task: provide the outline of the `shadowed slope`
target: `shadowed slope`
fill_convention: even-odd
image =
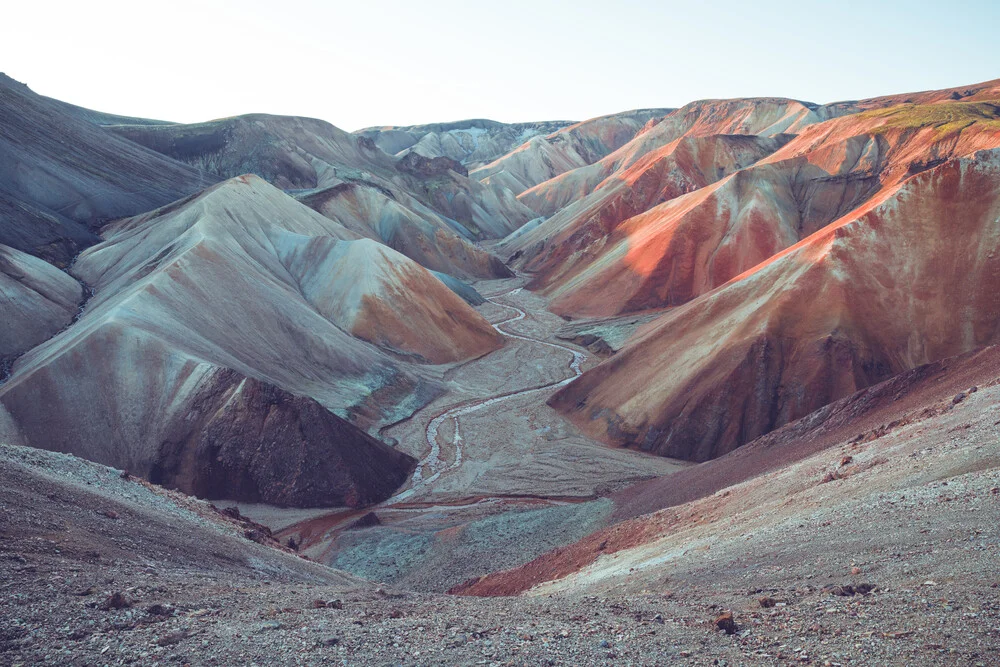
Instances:
[[[218,179],[126,140],[90,122],[83,109],[38,96],[26,86],[0,74],[0,243],[41,256],[59,264],[66,264],[81,249],[99,240],[92,230],[110,219],[137,214],[202,189]]]
[[[0,246],[0,359],[5,361],[10,360],[43,341],[70,324],[84,295],[82,287],[71,277],[44,261],[11,248]]]

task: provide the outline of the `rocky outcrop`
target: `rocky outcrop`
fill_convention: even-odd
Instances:
[[[288,507],[365,506],[385,499],[406,480],[416,462],[328,411],[311,398],[294,396],[274,386],[225,370],[218,370],[192,397],[186,413],[196,417],[172,420],[150,466],[142,471],[151,481],[204,498],[259,502]]]
[[[459,162],[446,156],[426,157],[414,152],[410,152],[403,156],[398,163],[401,170],[425,178],[445,174],[450,170],[463,176],[468,176],[468,170]]]

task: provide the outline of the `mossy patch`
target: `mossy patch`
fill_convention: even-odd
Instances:
[[[894,128],[904,129],[935,128],[940,136],[959,132],[973,125],[1000,132],[1000,100],[989,102],[960,102],[929,104],[906,104],[864,112],[857,116],[861,119],[886,119],[883,124],[872,130],[874,134],[882,133]]]

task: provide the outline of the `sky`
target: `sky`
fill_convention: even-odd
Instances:
[[[60,1],[8,2],[0,29],[0,70],[39,93],[102,111],[185,123],[254,112],[320,117],[348,131],[376,125],[403,125],[474,118],[505,121],[578,120],[632,108],[680,106],[697,98],[783,96],[820,103],[968,84],[1000,77],[1000,0],[825,2],[621,0],[610,2],[395,0],[276,0]]]

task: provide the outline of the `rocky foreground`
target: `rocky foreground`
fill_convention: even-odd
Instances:
[[[597,564],[517,597],[467,597],[414,593],[360,580],[309,562],[269,539],[267,529],[209,505],[70,456],[16,447],[0,449],[0,661],[4,664],[244,664],[777,665],[991,665],[1000,647],[1000,538],[995,520],[1000,502],[1000,421],[995,417],[998,388],[995,383],[931,410],[904,426],[875,432],[856,444],[849,461],[832,449],[710,496],[672,508],[677,524],[658,542],[652,529],[628,549],[605,542]],[[662,511],[620,525],[626,527],[664,522]]]

